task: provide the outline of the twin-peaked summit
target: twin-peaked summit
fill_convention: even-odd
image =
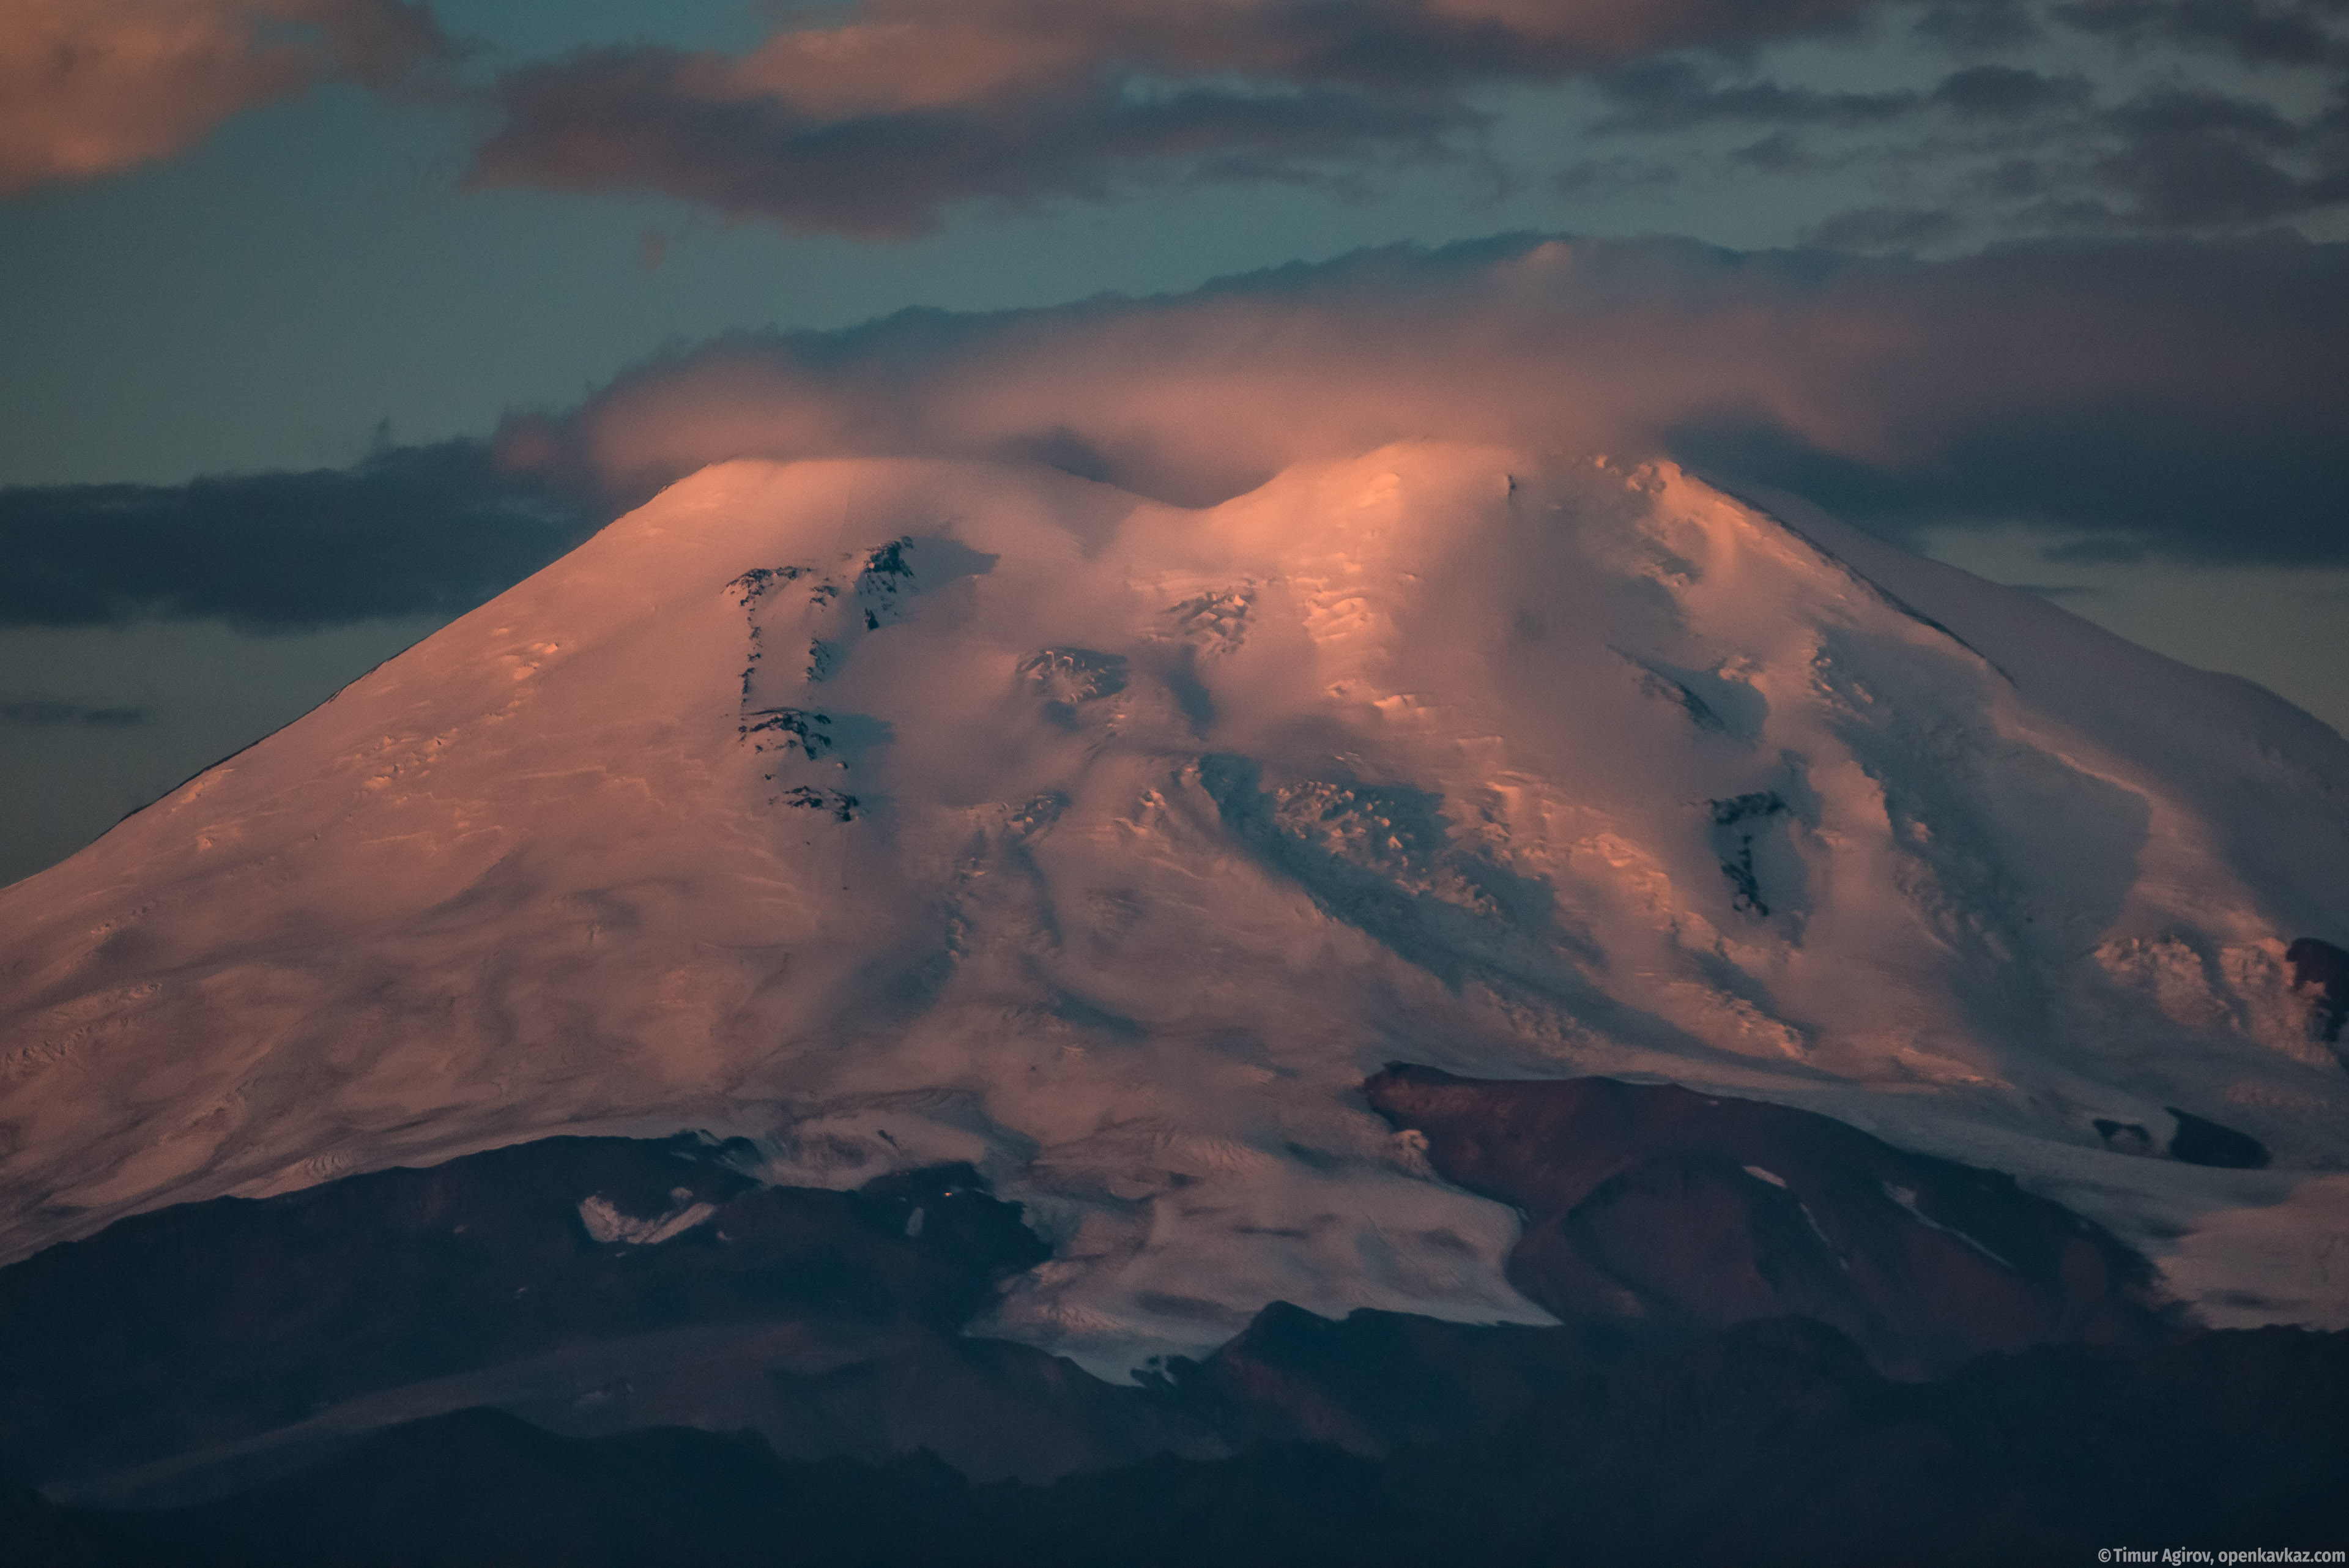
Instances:
[[[969,1160],[1052,1237],[1055,1259],[1021,1277],[986,1327],[1110,1366],[1224,1340],[1268,1301],[1540,1321],[1503,1275],[1515,1215],[1448,1185],[1360,1096],[1362,1079],[1396,1057],[1495,1077],[1644,1075],[1822,1110],[1915,1149],[2008,1171],[2161,1254],[2168,1288],[2225,1322],[2341,1317],[2302,1242],[2348,1228],[2349,1085],[2289,942],[2349,934],[2349,744],[2272,696],[2134,649],[2031,597],[1914,560],[1778,502],[1766,512],[1674,470],[1431,445],[1291,471],[1215,509],[1179,510],[1042,468],[885,461],[709,469],[53,869],[0,893],[0,1117],[11,1255],[164,1201],[278,1190],[555,1132],[709,1128],[758,1139],[771,1180],[845,1188],[889,1168]],[[2272,1156],[2262,1170],[2191,1164],[2210,1126]]]

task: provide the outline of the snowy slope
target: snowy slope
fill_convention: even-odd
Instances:
[[[1054,1236],[1058,1254],[1007,1298],[990,1329],[1111,1366],[1221,1341],[1267,1300],[1541,1322],[1500,1276],[1513,1215],[1433,1179],[1418,1145],[1370,1114],[1358,1085],[1396,1058],[1490,1076],[1647,1075],[1823,1110],[1910,1147],[2009,1170],[2162,1257],[2172,1287],[2215,1322],[2349,1322],[2349,1282],[2324,1271],[2349,1216],[2349,1083],[2282,962],[2293,937],[2349,940],[2349,743],[2265,692],[2137,650],[2028,596],[1904,556],[1779,497],[1743,502],[1678,471],[1423,445],[1293,471],[1212,511],[1173,509],[1045,469],[898,460],[711,468],[55,868],[0,893],[0,1131],[9,1257],[168,1200],[276,1190],[562,1130],[738,1132],[760,1139],[773,1180],[844,1187],[892,1166],[972,1158]],[[2215,1170],[2165,1158],[2168,1106],[2251,1134],[2275,1154],[2268,1170]]]

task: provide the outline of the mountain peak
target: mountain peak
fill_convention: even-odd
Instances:
[[[1545,1321],[1504,1274],[1516,1216],[1447,1183],[1360,1098],[1361,1079],[1397,1055],[1485,1076],[1661,1079],[1834,1115],[1922,1153],[2002,1169],[2157,1253],[2184,1297],[2319,1322],[2349,1308],[2236,1233],[2265,1204],[2333,1225],[2348,1078],[2316,1029],[2288,943],[2349,932],[2349,747],[2044,605],[1670,468],[1426,443],[1298,468],[1215,508],[1174,508],[1035,465],[876,460],[709,468],[49,871],[0,893],[12,1255],[167,1201],[276,1191],[551,1134],[714,1130],[751,1139],[767,1180],[846,1189],[886,1171],[967,1160],[1049,1235],[1056,1259],[1016,1282],[983,1328],[1112,1368],[1219,1344],[1273,1299],[1334,1317],[1359,1307],[1483,1321]],[[2217,1169],[2163,1158],[2189,1116],[2258,1141],[2268,1169]]]

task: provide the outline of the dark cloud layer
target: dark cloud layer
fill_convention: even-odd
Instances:
[[[2116,142],[2094,171],[2123,202],[2128,214],[2162,226],[2202,229],[2265,223],[2349,202],[2349,127],[2332,116],[2306,123],[2293,122],[2264,103],[2224,94],[2169,89],[2150,92],[2117,109],[2106,119]]]
[[[1292,182],[1358,193],[1404,163],[1472,160],[1498,173],[1550,175],[1568,196],[1684,173],[1744,181],[1837,178],[1853,186],[1853,216],[1817,230],[1889,246],[2063,232],[2222,234],[2335,215],[2349,201],[2349,5],[2338,0],[874,0],[775,5],[772,35],[739,55],[639,43],[520,63],[460,90],[446,69],[461,56],[422,0],[17,0],[26,18],[0,35],[0,195],[134,165],[187,147],[227,116],[336,78],[395,91],[431,78],[483,116],[468,175],[472,184],[657,194],[797,230],[884,241],[920,237],[964,213],[1013,213],[1205,182]],[[1597,95],[1552,95],[1578,122],[1548,168],[1502,168],[1503,88],[1578,85]],[[1940,215],[1938,223],[1869,221],[1891,210]],[[1799,59],[1779,46],[1823,40]]]
[[[1761,127],[1761,139],[1726,155],[1728,167],[1782,176],[1853,162],[1923,171],[1991,231],[2218,232],[2328,211],[2349,200],[2349,7],[2335,0],[1961,0],[1917,10],[1884,0],[1111,0],[1077,8],[1029,0],[864,0],[784,28],[741,57],[632,46],[531,64],[497,80],[497,127],[477,151],[476,182],[660,193],[796,228],[881,239],[921,235],[963,207],[1021,210],[1061,198],[1103,199],[1167,181],[1275,180],[1345,182],[1381,165],[1472,154],[1493,115],[1486,88],[1588,80],[1608,105],[1583,134],[1651,141],[1661,160],[1722,156],[1685,145],[1685,134],[1711,125]],[[1773,79],[1766,46],[1821,35],[1854,41],[1899,15],[1951,66],[1931,87],[1828,88]],[[2218,90],[2179,73],[2213,58],[2235,61],[2266,85]],[[2002,205],[1979,165],[1985,157],[2028,168]],[[1578,189],[1607,160],[1562,159]],[[1842,139],[1839,163],[1796,134]],[[2306,80],[2329,81],[2329,108],[2312,108]],[[2076,62],[2081,51],[2103,57],[2104,87]]]
[[[1645,62],[1605,73],[1598,79],[1613,109],[1592,129],[1602,134],[1671,130],[1716,122],[1852,129],[1886,125],[1940,111],[1962,121],[2017,121],[2054,110],[2082,109],[2094,98],[2090,83],[2076,75],[2048,76],[2033,69],[2000,65],[1978,65],[1951,72],[1931,88],[1853,92],[1791,88],[1767,80],[1725,78],[1697,61],[1677,58]]]
[[[1858,461],[1804,441],[1764,422],[1700,422],[1674,432],[1671,445],[1690,462],[1787,488],[1873,530],[1899,539],[1918,527],[2024,524],[2053,535],[2085,535],[2048,545],[2042,553],[2052,563],[2078,565],[2131,562],[2157,555],[2209,564],[2349,565],[2349,455],[2317,419],[2262,429],[2250,420],[2212,421],[2204,409],[2150,396],[2068,410],[2040,419],[1990,420],[1957,431],[1927,461],[1910,464]]]
[[[1621,182],[1637,177],[1639,141],[1717,126],[1760,136],[1726,155],[1733,164],[1768,175],[1837,169],[1908,193],[1902,204],[1860,206],[1812,230],[1819,243],[1883,248],[1947,245],[1968,235],[2078,233],[2230,234],[2321,217],[2349,205],[2349,5],[2327,0],[2269,9],[2233,1],[2169,5],[2105,0],[2053,8],[2052,19],[2132,58],[2139,69],[2112,72],[2102,87],[2078,69],[2043,70],[2029,63],[1970,63],[1930,85],[1860,92],[1786,86],[1731,61],[1681,56],[1630,61],[1593,77],[1609,109],[1588,129],[1627,151],[1616,161]],[[2185,66],[2231,53],[2249,67],[2219,87],[2186,73]]]
[[[508,123],[481,147],[475,178],[481,183],[656,191],[730,213],[762,213],[793,227],[872,238],[907,238],[933,228],[943,207],[977,200],[1017,210],[1055,197],[1105,199],[1142,185],[1182,177],[1341,183],[1365,160],[1441,156],[1443,137],[1472,119],[1460,105],[1431,99],[1392,104],[1350,87],[1268,94],[1213,86],[1178,86],[1138,95],[1099,82],[1019,105],[947,103],[841,117],[809,114],[769,95],[704,99],[678,88],[692,62],[686,57],[646,49],[601,52],[515,73],[501,86]]]
[[[2274,5],[2267,0],[2078,0],[2053,6],[2054,15],[2072,28],[2141,45],[2155,41],[2219,48],[2249,64],[2307,66],[2342,63],[2349,49],[2333,26],[2348,9],[2335,0],[2302,0]]]
[[[142,618],[222,618],[250,629],[295,629],[388,615],[460,612],[497,593],[578,543],[603,515],[544,477],[507,474],[478,442],[387,451],[348,470],[214,477],[175,487],[114,484],[0,489],[0,625],[80,626]],[[102,717],[65,715],[36,705],[0,715],[16,723],[115,722]]]

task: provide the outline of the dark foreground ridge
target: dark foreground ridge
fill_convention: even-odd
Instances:
[[[1114,1388],[1039,1350],[957,1333],[1007,1279],[1049,1258],[1049,1248],[962,1166],[890,1175],[855,1192],[761,1187],[729,1162],[740,1151],[689,1136],[669,1140],[560,1137],[492,1150],[426,1169],[386,1169],[263,1200],[222,1199],[140,1215],[0,1272],[0,1464],[62,1498],[138,1504],[187,1501],[268,1478],[395,1422],[493,1404],[562,1434],[585,1437],[661,1424],[758,1429],[784,1456],[883,1458],[927,1447],[979,1477],[1051,1476],[1184,1445],[1139,1387]]]
[[[258,1200],[218,1199],[140,1216],[0,1272],[0,1563],[1068,1563],[2071,1562],[2119,1540],[2341,1543],[2349,1334],[2190,1332],[2152,1297],[2150,1267],[2110,1236],[1998,1174],[1912,1154],[1809,1112],[1606,1079],[1495,1084],[1396,1066],[1365,1085],[1373,1106],[1422,1137],[1438,1172],[1526,1214],[1509,1273],[1559,1324],[1479,1326],[1370,1311],[1334,1322],[1276,1302],[1215,1355],[1113,1386],[1040,1350],[962,1333],[1048,1246],[966,1166],[895,1174],[853,1193],[760,1186],[753,1148],[706,1139],[555,1138]]]
[[[1052,1483],[976,1485],[927,1454],[886,1463],[781,1461],[759,1438],[665,1427],[593,1439],[563,1438],[493,1409],[468,1409],[384,1430],[334,1459],[257,1490],[192,1509],[130,1514],[57,1509],[21,1488],[8,1500],[0,1546],[11,1562],[117,1565],[613,1564],[1878,1564],[2079,1563],[2113,1541],[2328,1546],[2349,1537],[2340,1484],[2349,1442],[2338,1415],[2349,1392],[2349,1336],[2280,1329],[2206,1334],[2155,1351],[2054,1347],[1980,1361],[1946,1383],[1899,1385],[1880,1377],[1841,1334],[1815,1323],[1780,1320],[1721,1331],[1673,1357],[1631,1363],[1543,1397],[1489,1433],[1371,1459],[1330,1445],[1275,1444],[1215,1461],[1162,1457]]]

